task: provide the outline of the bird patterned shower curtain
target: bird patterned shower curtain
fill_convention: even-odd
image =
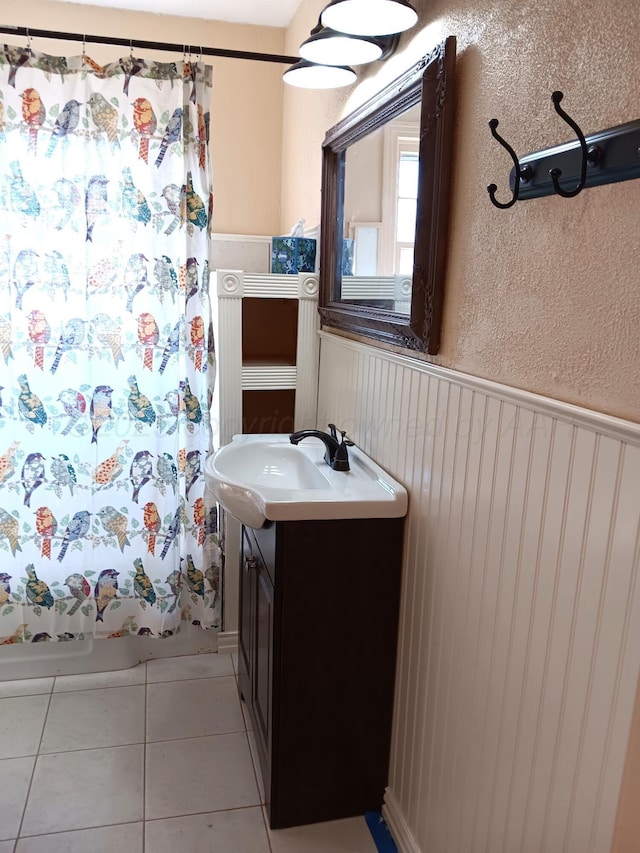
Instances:
[[[220,558],[215,509],[206,504],[203,464],[210,447],[210,405],[215,361],[209,307],[209,248],[212,201],[208,150],[211,67],[191,62],[160,63],[129,56],[102,67],[85,55],[62,58],[4,45],[0,61],[0,643],[54,641],[139,635],[165,637],[177,632],[184,620],[208,629],[219,624]]]

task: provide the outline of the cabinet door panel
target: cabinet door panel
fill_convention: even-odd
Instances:
[[[251,703],[253,697],[251,672],[252,666],[252,648],[254,641],[256,570],[255,572],[256,561],[253,555],[251,541],[243,527],[243,549],[240,576],[240,621],[238,667],[239,667],[238,680],[241,694],[247,703]]]
[[[259,560],[256,578],[256,588],[255,655],[254,693],[253,704],[255,713],[257,728],[267,760],[270,761],[271,749],[271,739],[272,715],[271,697],[273,656],[272,649],[274,590],[263,564]]]

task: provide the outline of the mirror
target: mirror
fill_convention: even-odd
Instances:
[[[448,220],[448,201],[453,115],[453,92],[455,57],[455,37],[450,37],[328,132],[323,143],[320,285],[319,308],[323,324],[408,349],[434,354],[438,351],[443,298]]]

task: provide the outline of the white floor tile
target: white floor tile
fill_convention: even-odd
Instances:
[[[0,853],[14,853],[14,849],[15,841],[11,840],[12,841],[0,841]]]
[[[231,656],[227,654],[208,653],[204,654],[152,660],[147,662],[147,678],[149,683],[223,676],[230,676],[234,674]]]
[[[51,753],[71,750],[123,745],[144,742],[145,686],[131,686],[58,693],[52,695],[40,753]]]
[[[147,744],[146,752],[147,756],[146,779],[146,818],[150,819],[224,810],[259,805],[259,799],[245,733],[240,733]]]
[[[147,688],[147,741],[163,741],[179,738],[203,736],[244,731],[245,727],[234,676],[149,684]]]
[[[4,698],[21,696],[47,694],[51,692],[54,681],[53,677],[39,678],[18,680],[6,681],[0,681],[0,698]]]
[[[21,835],[33,835],[139,821],[143,818],[143,745],[128,746],[42,755],[38,757]],[[168,766],[164,771],[172,773]]]
[[[0,760],[0,823],[0,840],[13,839],[17,837],[26,800],[34,764],[36,759],[32,757],[28,757]]]
[[[376,853],[377,849],[363,816],[341,820],[307,825],[279,830],[269,830],[272,853],[328,853]]]
[[[190,853],[214,851],[229,851],[229,853],[271,853],[262,813],[259,807],[241,809],[173,818],[146,822],[145,853],[175,853],[179,851]]]
[[[55,678],[54,692],[72,691],[131,685],[145,684],[146,676],[146,664],[144,663],[128,669],[95,673],[65,676],[59,676]]]
[[[47,707],[49,703],[49,695],[36,695],[0,699],[0,719],[3,723],[0,727],[0,759],[37,754],[46,714]]]
[[[133,823],[123,825],[101,827],[97,829],[90,829],[24,838],[19,841],[15,853],[89,853],[113,853],[118,850],[124,853],[143,853],[143,823]]]

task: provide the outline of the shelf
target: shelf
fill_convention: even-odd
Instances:
[[[287,364],[295,365],[296,361],[298,326],[298,300],[278,298],[263,298],[245,297],[242,301],[242,343],[243,363],[253,360],[265,360],[276,363],[283,361]]]
[[[266,367],[270,366],[277,367],[295,367],[295,359],[272,357],[265,355],[261,356],[249,357],[243,357],[243,367]]]
[[[270,433],[290,433],[294,431],[295,389],[261,390],[247,390],[242,390],[242,432],[251,434]]]
[[[295,366],[279,366],[272,364],[265,364],[261,365],[254,364],[250,365],[243,365],[242,372],[242,390],[269,390],[295,389],[297,380],[297,370]]]

